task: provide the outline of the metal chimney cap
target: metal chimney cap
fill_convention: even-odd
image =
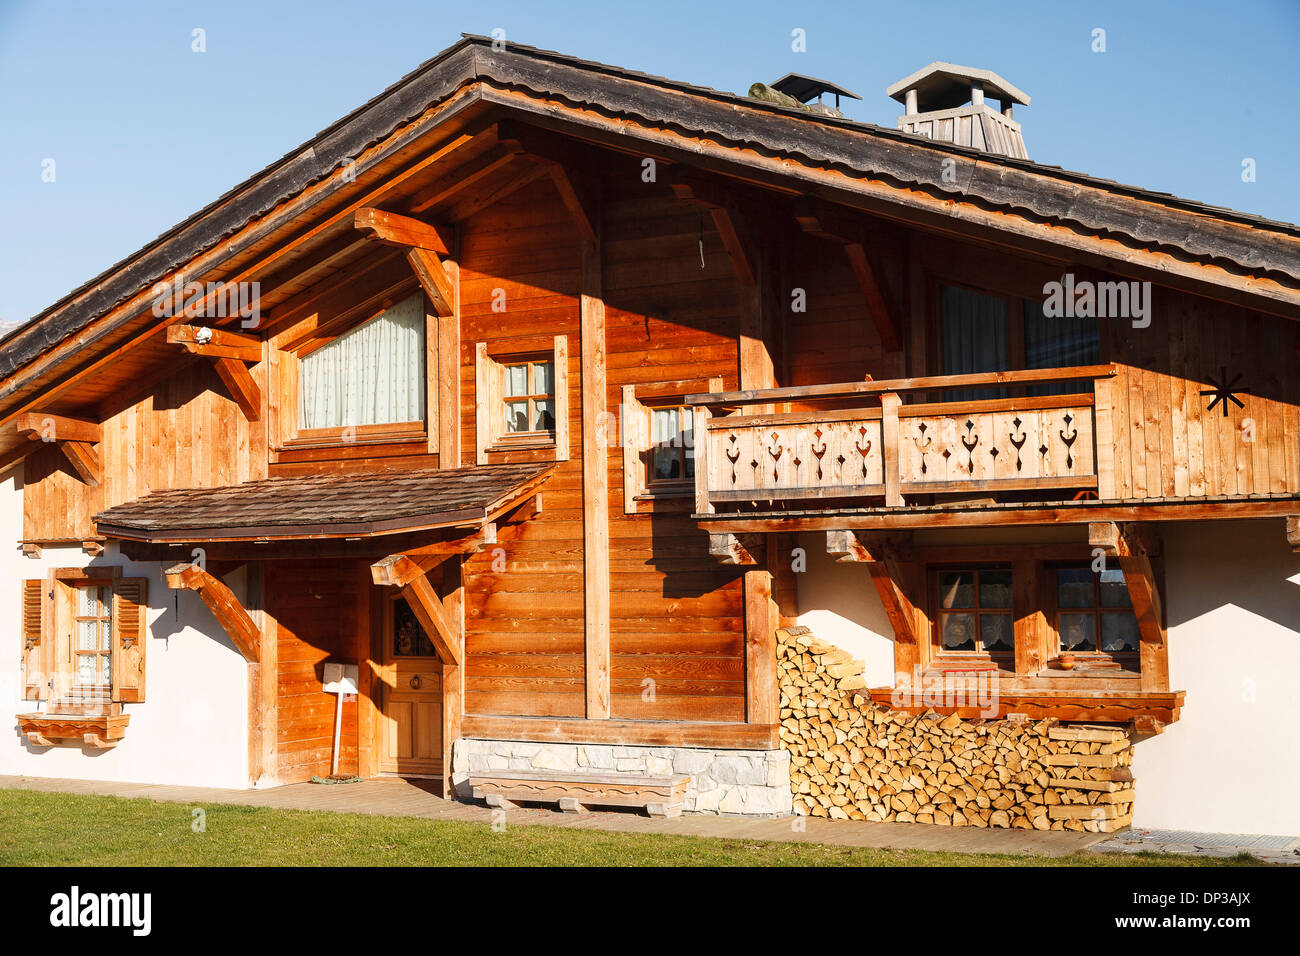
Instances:
[[[806,103],[824,93],[828,93],[860,100],[862,97],[844,88],[830,82],[802,74],[789,73],[769,85],[773,89],[790,96],[802,103]]]
[[[887,95],[901,103],[905,103],[907,90],[917,89],[920,111],[952,108],[970,100],[971,86],[973,82],[982,84],[985,95],[1001,101],[1030,105],[1030,96],[990,70],[961,66],[941,61],[936,61],[887,87]]]

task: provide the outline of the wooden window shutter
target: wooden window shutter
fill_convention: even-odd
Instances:
[[[112,700],[122,702],[143,702],[145,698],[145,663],[148,633],[147,622],[147,578],[120,578],[114,584],[112,619]]]
[[[566,461],[570,460],[569,426],[568,342],[567,336],[559,335],[554,338],[553,361],[555,404],[555,427],[556,461]]]
[[[28,579],[21,582],[22,645],[21,660],[23,700],[45,699],[47,688],[43,664],[46,613],[48,581],[40,579]]]
[[[636,497],[647,492],[647,466],[642,456],[649,446],[649,432],[648,409],[635,397],[635,387],[629,385],[622,388],[622,404],[620,421],[623,456],[624,486],[624,514],[637,514]]]

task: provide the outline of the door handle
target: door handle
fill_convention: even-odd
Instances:
[[[411,688],[417,690],[421,688],[423,682],[421,676],[417,674],[411,677],[409,683]]]

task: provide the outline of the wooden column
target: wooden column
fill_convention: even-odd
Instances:
[[[448,559],[443,565],[443,603],[449,623],[457,631],[461,664],[442,662],[443,749],[442,760],[442,782],[444,799],[452,798],[452,765],[454,744],[461,734],[463,711],[465,633],[464,620],[465,592],[463,582],[462,557],[456,556]]]
[[[773,573],[767,567],[746,571],[743,577],[746,678],[746,723],[769,725],[779,723],[779,699],[775,631],[778,625],[778,614],[773,598]]]
[[[368,561],[361,561],[357,569],[358,586],[361,597],[358,602],[356,632],[354,640],[354,652],[358,667],[357,717],[358,735],[358,776],[366,779],[376,776],[378,771],[377,738],[379,727],[379,712],[374,696],[374,666],[377,661],[374,636],[382,633],[382,617],[376,613],[378,603]]]
[[[255,787],[273,786],[276,782],[278,750],[277,638],[275,622],[264,609],[264,586],[263,563],[259,561],[248,564],[246,574],[246,606],[250,616],[262,635],[260,660],[247,664],[248,679],[249,785]]]
[[[901,480],[899,451],[900,429],[898,415],[901,398],[895,393],[883,393],[880,398],[882,409],[882,452],[885,492],[885,503],[887,507],[901,507],[904,503],[901,491]]]
[[[454,293],[454,307],[451,315],[438,317],[437,374],[438,430],[437,447],[440,468],[458,468],[461,464],[461,359],[459,263],[451,259],[443,264],[452,282]]]
[[[582,424],[584,572],[585,678],[586,715],[590,720],[610,717],[610,613],[609,518],[607,450],[602,437],[607,404],[605,318],[603,294],[600,230],[597,222],[597,239],[582,242],[582,267],[580,311]]]
[[[1042,600],[1041,562],[1034,559],[1023,559],[1013,562],[1013,590],[1015,671],[1021,676],[1037,673],[1045,667],[1048,654],[1044,646],[1047,626]]]

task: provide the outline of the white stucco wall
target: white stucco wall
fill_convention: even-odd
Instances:
[[[1162,734],[1139,743],[1135,752],[1136,797],[1133,826],[1218,832],[1300,835],[1300,568],[1300,555],[1289,550],[1282,519],[1163,524],[1171,688],[1188,692],[1179,720]],[[892,629],[868,576],[860,566],[836,563],[825,555],[825,535],[806,535],[797,540],[807,553],[808,569],[797,577],[799,621],[819,636],[865,660],[869,686],[893,686]],[[925,535],[928,544],[960,539],[950,533]],[[1062,532],[1045,530],[1021,535],[1027,541]],[[967,534],[965,541],[988,540],[986,535]]]
[[[46,549],[38,560],[24,556],[17,543],[22,536],[21,466],[0,477],[0,585],[0,774],[243,788],[248,784],[247,665],[194,592],[179,593],[179,621],[176,612],[176,593],[167,589],[159,563],[131,563],[111,544],[102,556],[92,559],[79,548]],[[105,752],[67,743],[51,748],[32,748],[19,733],[11,716],[43,709],[43,702],[23,701],[19,684],[20,626],[20,581],[45,576],[50,569],[92,566],[122,566],[124,575],[150,578],[145,702],[122,705],[131,719],[123,741]],[[227,581],[239,593],[237,580]]]
[[[1282,519],[1264,521],[1180,523],[1163,527],[1166,558],[1166,602],[1171,687],[1188,692],[1179,721],[1137,747],[1133,767],[1137,785],[1133,824],[1138,827],[1192,829],[1219,832],[1300,835],[1300,610],[1300,557],[1287,546]]]

